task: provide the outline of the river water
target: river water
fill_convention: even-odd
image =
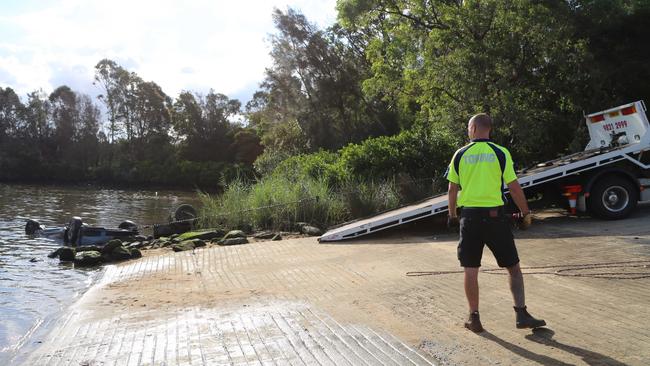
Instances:
[[[86,290],[101,273],[101,269],[81,269],[59,264],[58,259],[49,259],[46,255],[62,244],[43,238],[29,238],[23,233],[26,219],[35,219],[49,228],[67,223],[72,216],[81,216],[84,222],[109,227],[115,227],[124,220],[131,220],[140,225],[165,222],[174,206],[184,202],[198,207],[198,196],[192,192],[125,190],[67,187],[0,184],[0,365],[13,364],[33,348],[47,332],[49,325]],[[144,234],[151,234],[144,229]]]

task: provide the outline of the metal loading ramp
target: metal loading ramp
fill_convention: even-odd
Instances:
[[[331,229],[319,238],[319,242],[336,241],[353,238],[371,233],[441,213],[447,211],[447,194],[442,194],[411,205],[402,207],[379,214],[375,216],[347,223]]]

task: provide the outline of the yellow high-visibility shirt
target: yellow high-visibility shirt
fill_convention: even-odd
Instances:
[[[487,139],[475,139],[468,145],[456,151],[449,165],[447,172],[448,181],[458,184],[461,189],[457,202],[459,207],[495,207],[504,205],[506,200],[503,194],[504,184],[508,184],[517,179],[514,169],[511,155],[507,149],[494,143]]]

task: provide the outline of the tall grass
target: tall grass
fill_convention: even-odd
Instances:
[[[295,230],[296,222],[306,222],[323,228],[352,219],[366,216],[397,207],[403,204],[431,195],[431,183],[413,181],[403,177],[381,181],[349,181],[339,185],[334,189],[330,186],[329,179],[308,177],[298,178],[288,177],[276,173],[265,176],[252,185],[241,179],[236,179],[227,185],[223,194],[215,197],[201,192],[200,197],[202,202],[201,223],[202,227],[218,227],[226,230],[239,229],[246,231],[267,230]]]
[[[241,180],[236,180],[227,185],[224,193],[219,196],[211,196],[207,194],[199,194],[203,205],[201,214],[202,220],[201,224],[206,227],[219,227],[227,229],[241,229],[246,231],[267,229],[280,230],[292,230],[297,222],[308,222],[322,227],[326,227],[345,219],[349,216],[342,200],[330,190],[325,180],[310,178],[294,180],[275,174],[264,177],[254,184],[248,186]]]

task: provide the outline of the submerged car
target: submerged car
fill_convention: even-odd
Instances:
[[[74,216],[70,221],[68,225],[54,228],[47,228],[35,220],[28,220],[25,227],[25,231],[26,235],[40,237],[44,237],[56,240],[60,240],[66,245],[74,246],[95,245],[102,245],[113,239],[123,239],[128,237],[132,237],[139,234],[138,228],[136,224],[129,220],[124,221],[119,224],[117,228],[106,228],[99,226],[90,226],[84,223],[80,217]]]

